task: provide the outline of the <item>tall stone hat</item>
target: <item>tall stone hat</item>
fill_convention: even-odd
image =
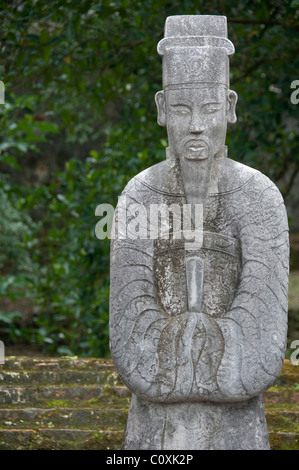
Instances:
[[[207,15],[180,15],[167,17],[165,25],[165,37],[158,44],[157,51],[163,58],[163,87],[165,90],[186,87],[186,88],[204,84],[211,85],[223,85],[229,88],[229,56],[234,55],[234,46],[231,41],[227,38],[227,20],[225,16]]]

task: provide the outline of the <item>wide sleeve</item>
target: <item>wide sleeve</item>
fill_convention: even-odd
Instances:
[[[280,373],[285,355],[287,334],[288,290],[289,260],[289,243],[287,215],[282,197],[275,185],[266,176],[260,175],[243,192],[242,199],[236,202],[240,240],[242,245],[242,270],[238,289],[233,302],[229,310],[221,319],[217,319],[217,323],[221,330],[225,346],[222,361],[217,373],[217,381],[223,396],[233,399],[244,396],[248,397],[259,394],[271,386]]]

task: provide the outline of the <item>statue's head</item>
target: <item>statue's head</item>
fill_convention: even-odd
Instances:
[[[155,97],[158,110],[158,123],[167,128],[169,146],[172,154],[177,157],[195,161],[207,160],[222,150],[225,144],[227,125],[236,122],[235,110],[237,99],[237,94],[229,88],[229,56],[234,53],[234,46],[227,38],[227,29],[226,16],[194,15],[190,16],[173,16],[167,18],[165,26],[165,38],[158,43],[158,52],[163,58],[163,91],[159,91]]]

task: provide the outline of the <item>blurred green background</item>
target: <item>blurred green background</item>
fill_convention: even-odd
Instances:
[[[230,157],[261,170],[279,186],[289,208],[292,248],[289,343],[299,337],[299,223],[296,217],[298,189],[299,157],[298,105],[291,102],[291,83],[299,78],[299,0],[261,1],[186,1],[133,1],[123,0],[94,2],[89,0],[69,1],[14,0],[0,3],[0,79],[5,83],[5,105],[0,105],[0,335],[6,346],[6,353],[39,353],[54,355],[108,356],[109,240],[101,241],[95,237],[95,207],[102,202],[116,205],[118,196],[128,180],[143,169],[164,159],[167,142],[166,131],[157,125],[154,95],[161,87],[161,60],[156,51],[157,42],[162,38],[166,16],[178,14],[225,14],[228,19],[229,37],[235,45],[236,53],[231,62],[231,86],[238,94],[238,123],[229,129],[227,141]]]

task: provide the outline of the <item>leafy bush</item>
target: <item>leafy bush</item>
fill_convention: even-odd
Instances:
[[[162,38],[165,17],[176,14],[224,14],[228,17],[229,35],[238,50],[231,62],[231,86],[239,93],[238,124],[228,134],[230,156],[262,170],[279,184],[285,196],[289,194],[299,169],[298,109],[290,101],[290,85],[297,77],[299,65],[298,47],[299,13],[297,1],[232,1],[227,5],[220,1],[166,0],[135,1],[121,0],[96,2],[89,0],[75,1],[12,0],[0,6],[0,78],[6,85],[6,106],[0,105],[0,171],[7,174],[6,180],[0,178],[1,210],[1,254],[0,300],[8,297],[16,300],[25,297],[31,301],[34,318],[29,326],[22,325],[20,314],[0,308],[0,332],[9,334],[11,340],[18,339],[38,343],[45,352],[53,354],[108,355],[109,240],[99,241],[94,234],[96,206],[101,203],[116,205],[117,198],[129,178],[145,168],[165,158],[166,132],[157,125],[154,95],[161,87],[161,62],[156,51],[156,43]],[[28,165],[28,159],[33,153],[42,156],[42,145],[52,148],[58,139],[64,140],[63,161],[67,161],[64,171],[52,176],[50,183],[39,187],[14,183]],[[81,159],[71,157],[74,149]]]
[[[4,190],[6,186],[2,181],[2,188],[0,188],[0,245],[2,249],[0,256],[0,305],[3,304],[5,299],[9,299],[12,304],[21,298],[33,299],[35,295],[35,290],[33,287],[36,281],[37,265],[34,261],[33,251],[37,245],[36,235],[39,224],[34,223],[28,214],[22,212],[20,202],[13,198],[9,198]],[[9,335],[10,340],[22,335],[20,328],[18,326],[18,320],[22,318],[22,314],[19,310],[11,311],[6,311],[0,307],[0,322],[1,327],[0,331],[2,335]]]

